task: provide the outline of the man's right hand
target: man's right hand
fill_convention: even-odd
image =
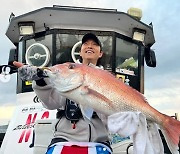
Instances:
[[[35,66],[25,65],[22,63],[15,61],[13,63],[14,66],[18,67],[18,73],[20,77],[23,81],[27,81],[38,80],[42,78],[43,78],[43,76],[39,76],[40,73],[43,74],[43,73],[44,72]],[[41,71],[42,71],[42,72],[38,72]]]
[[[18,68],[22,67],[23,65],[24,67],[24,64],[20,62],[14,61],[13,64],[15,66]]]

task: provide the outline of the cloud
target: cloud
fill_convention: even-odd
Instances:
[[[180,79],[179,81],[180,72],[178,73],[174,73],[176,72],[163,75],[161,74],[152,75],[145,84],[145,95],[148,100],[149,104],[155,108],[159,110],[159,111],[169,115],[174,115],[174,113],[179,113],[180,115],[180,94],[179,96],[180,90]]]
[[[150,91],[148,90],[146,90],[147,95],[146,93],[145,95],[148,100],[149,104],[161,112],[172,116],[175,113],[179,113],[180,115],[180,97],[179,95],[180,91],[180,87],[176,87],[172,89],[168,88],[158,89],[157,88],[154,90],[151,89]]]
[[[180,98],[177,93],[180,93],[180,83],[179,79],[180,73],[180,64],[177,57],[180,57],[179,47],[179,43],[177,40],[178,36],[179,38],[180,30],[178,27],[180,27],[180,23],[177,16],[180,16],[179,7],[180,9],[180,5],[177,0],[172,2],[170,1],[151,1],[151,5],[145,10],[146,13],[145,20],[153,19],[152,20],[154,28],[154,32],[156,41],[152,48],[156,51],[157,67],[155,68],[151,68],[145,67],[145,94],[149,101],[151,105],[152,105],[159,110],[167,114],[172,115],[176,112],[180,112]]]
[[[148,24],[148,23],[153,22],[156,43],[151,47],[155,50],[157,58],[157,68],[151,68],[145,67],[145,94],[151,104],[156,108],[165,113],[173,114],[175,112],[179,109],[179,89],[180,63],[178,59],[180,57],[179,44],[180,24],[179,20],[180,12],[179,10],[180,6],[179,0],[170,1],[144,0],[110,0],[112,1],[106,0],[64,0],[30,0],[8,0],[3,2],[3,5],[0,6],[0,11],[2,15],[0,22],[0,35],[3,37],[0,37],[0,49],[1,55],[0,60],[0,64],[6,64],[8,60],[8,55],[9,49],[14,46],[8,39],[5,35],[5,33],[9,23],[8,20],[12,11],[16,16],[47,6],[59,5],[87,7],[103,8],[116,9],[119,11],[127,12],[130,7],[134,7],[141,8],[143,13],[142,21]],[[12,103],[14,102],[15,96],[16,87],[15,78],[10,81],[9,84],[4,84],[0,83],[0,104],[7,102]]]

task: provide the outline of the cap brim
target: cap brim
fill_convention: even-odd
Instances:
[[[91,33],[88,33],[84,35],[82,39],[82,44],[83,44],[89,40],[93,40],[95,42],[101,47],[101,44],[99,40],[95,34]]]

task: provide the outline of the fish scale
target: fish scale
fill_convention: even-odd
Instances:
[[[88,106],[99,112],[108,116],[112,114],[117,112],[136,111],[140,111],[146,116],[147,120],[154,122],[159,125],[164,135],[168,145],[170,149],[173,154],[179,154],[178,150],[178,146],[180,134],[180,121],[177,120],[171,117],[161,113],[151,106],[150,106],[145,98],[142,94],[131,87],[125,84],[121,81],[117,79],[109,72],[104,70],[98,69],[93,65],[87,66],[88,65],[69,63],[65,63],[63,64],[59,64],[49,68],[46,70],[47,74],[61,95],[62,95],[70,99],[83,106]],[[63,81],[63,84],[59,84],[59,81]]]

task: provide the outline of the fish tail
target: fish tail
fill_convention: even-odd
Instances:
[[[166,115],[163,116],[165,116],[165,120],[163,122],[163,128],[161,129],[166,140],[168,146],[170,150],[173,154],[179,154],[178,148],[179,150],[180,134],[180,121],[177,120],[173,118]]]

